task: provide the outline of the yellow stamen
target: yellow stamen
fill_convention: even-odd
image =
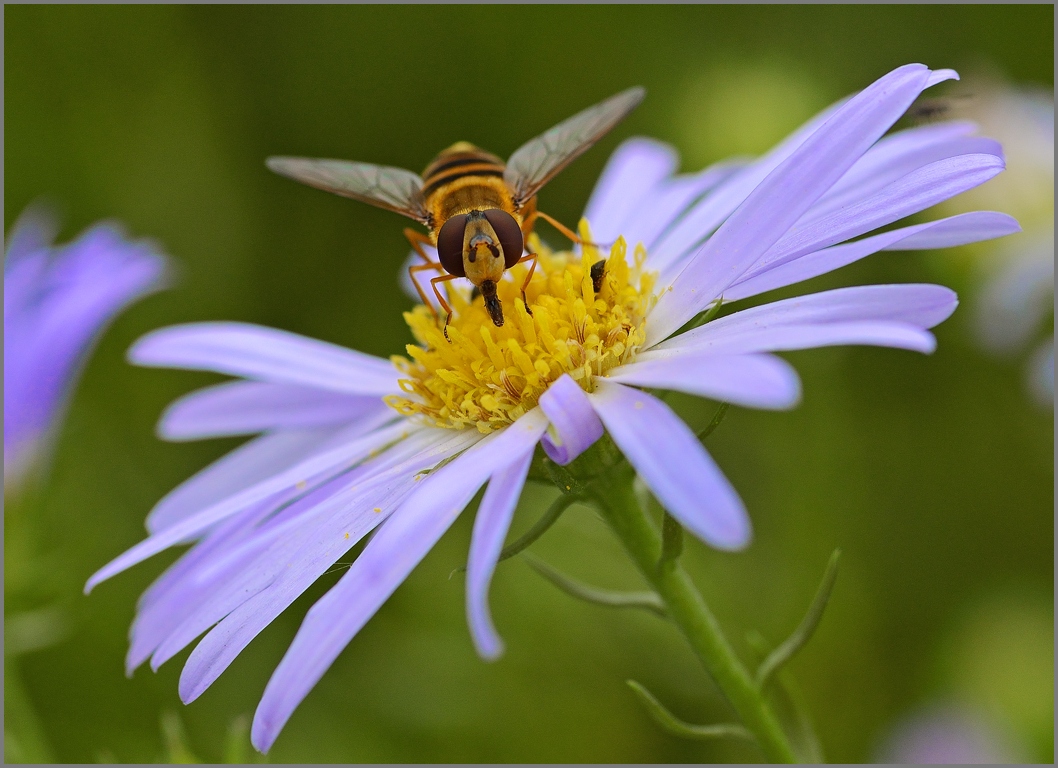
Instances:
[[[593,391],[595,378],[634,358],[645,337],[644,320],[657,299],[654,293],[656,274],[643,269],[646,254],[641,245],[635,249],[633,266],[627,263],[625,241],[619,237],[610,250],[599,292],[594,289],[590,268],[603,257],[596,246],[586,245],[580,258],[569,252],[551,252],[534,233],[529,240],[530,251],[538,253],[538,266],[525,292],[533,315],[522,306],[520,290],[526,274],[526,265],[516,265],[496,287],[507,319],[501,328],[492,323],[479,296],[470,302],[457,291],[450,291],[454,313],[448,328],[451,343],[444,338],[436,315],[423,305],[403,314],[419,346],[407,346],[408,357],[393,356],[393,362],[403,375],[399,383],[403,394],[387,396],[386,402],[402,414],[422,418],[436,427],[461,429],[473,426],[484,434],[507,425],[531,409],[551,383],[567,372],[587,392]],[[585,220],[579,226],[581,239],[591,242],[591,235]]]

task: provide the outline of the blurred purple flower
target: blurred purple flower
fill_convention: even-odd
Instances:
[[[69,245],[58,247],[51,245],[56,229],[53,217],[40,207],[28,210],[15,224],[7,245],[4,269],[4,479],[6,488],[16,487],[45,452],[63,406],[96,338],[113,318],[130,303],[160,287],[166,261],[147,241],[129,242],[115,224],[97,223]]]
[[[909,64],[814,119],[757,162],[720,164],[693,175],[672,176],[678,160],[670,148],[649,140],[630,140],[614,154],[586,210],[596,241],[640,242],[633,267],[625,263],[623,242],[614,244],[598,294],[587,274],[593,259],[544,252],[530,291],[532,318],[520,306],[513,281],[503,282],[509,321],[498,330],[458,292],[449,345],[424,307],[405,315],[422,346],[408,347],[411,359],[395,363],[284,332],[240,323],[202,323],[157,330],[129,350],[136,364],[215,371],[245,378],[195,392],[173,403],[160,421],[161,436],[177,440],[264,432],[184,483],[159,502],[146,519],[150,536],[93,575],[86,589],[177,543],[198,542],[142,596],[131,632],[128,673],[148,659],[154,669],[208,630],[184,665],[179,692],[186,703],[202,694],[251,640],[356,543],[376,531],[346,574],[313,606],[268,685],[253,722],[253,743],[267,751],[293,711],[353,637],[439,539],[481,487],[488,483],[474,524],[467,571],[467,617],[478,652],[491,659],[503,650],[487,611],[487,589],[537,443],[558,463],[567,464],[607,431],[661,503],[695,535],[713,546],[733,550],[748,544],[751,528],[741,500],[691,430],[660,400],[637,387],[667,388],[756,408],[790,408],[799,400],[799,377],[775,352],[841,344],[867,344],[931,352],[936,342],[927,329],[947,318],[958,303],[950,289],[931,285],[886,285],[839,289],[752,307],[673,335],[716,300],[734,301],[809,279],[881,250],[939,248],[1009,234],[1019,228],[1009,216],[981,211],[903,227],[852,241],[981,183],[1003,170],[1000,147],[965,123],[937,125],[884,135],[923,90],[956,74]]]
[[[1005,764],[1022,762],[1022,758],[1009,740],[991,720],[982,714],[961,705],[936,704],[911,714],[899,721],[886,736],[878,751],[875,762],[893,764]]]
[[[947,212],[965,211],[980,207],[997,208],[1015,215],[1024,228],[1024,232],[1001,243],[975,248],[981,286],[974,302],[972,317],[981,346],[996,355],[1015,356],[1035,345],[1025,376],[1029,391],[1042,406],[1054,403],[1053,326],[1054,281],[1054,96],[1052,89],[1014,86],[985,77],[967,113],[1003,145],[1008,165],[1004,175],[943,206]]]

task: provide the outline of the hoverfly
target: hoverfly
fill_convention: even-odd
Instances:
[[[459,142],[442,151],[426,168],[422,177],[405,169],[342,160],[287,157],[269,157],[266,164],[272,171],[317,188],[403,214],[428,227],[428,236],[409,227],[403,232],[424,263],[409,267],[412,280],[424,304],[433,308],[415,277],[416,272],[433,270],[442,274],[429,280],[435,296],[446,313],[445,337],[452,312],[437,284],[465,276],[481,293],[489,315],[496,326],[502,326],[505,318],[495,289],[505,270],[523,262],[533,261],[520,292],[527,311],[531,312],[524,294],[536,266],[536,253],[523,256],[524,244],[538,218],[548,221],[573,241],[581,241],[570,229],[536,208],[536,194],[545,184],[622,120],[645,96],[644,88],[635,87],[620,93],[565,120],[517,149],[505,165],[502,159],[467,142]],[[439,261],[430,260],[422,246],[436,246]]]

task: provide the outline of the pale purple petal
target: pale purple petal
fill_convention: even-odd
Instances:
[[[588,202],[584,215],[591,224],[593,235],[599,242],[609,242],[624,234],[622,227],[642,203],[649,199],[655,188],[675,171],[679,158],[670,146],[650,139],[636,138],[623,142],[611,156]]]
[[[718,355],[692,348],[678,354],[636,362],[615,369],[607,376],[612,381],[644,387],[653,387],[683,392],[754,408],[787,409],[797,404],[800,398],[800,383],[797,373],[786,361],[772,355],[755,354],[743,355]]]
[[[816,219],[863,199],[918,169],[940,161],[964,155],[985,154],[1004,159],[1001,145],[993,139],[973,136],[964,136],[943,141],[920,144],[907,137],[903,153],[896,157],[886,158],[887,162],[869,170],[865,169],[850,181],[850,176],[858,170],[856,165],[810,209],[805,218]],[[861,162],[870,159],[873,151],[883,143],[884,139],[862,158]]]
[[[651,346],[668,336],[719,296],[773,245],[867,150],[903,113],[926,86],[930,71],[922,65],[907,65],[891,72],[849,100],[822,126],[760,183],[691,260],[667,293],[661,295],[647,325],[647,346]]]
[[[198,390],[182,397],[170,404],[162,415],[158,428],[159,435],[165,439],[177,441],[250,434],[277,429],[301,429],[349,423],[367,416],[384,412],[387,407],[379,397],[354,395],[294,385],[249,381],[234,381]]]
[[[597,382],[597,389],[589,397],[612,438],[664,508],[697,537],[719,549],[741,549],[750,541],[750,523],[744,507],[736,492],[707,453],[695,435],[667,405],[647,393],[602,379]]]
[[[430,475],[375,535],[346,575],[310,609],[295,639],[269,681],[255,716],[251,733],[254,747],[267,752],[290,715],[352,638],[440,538],[488,477],[507,465],[511,455],[520,455],[537,443],[548,423],[542,412],[535,409],[501,431],[488,436],[456,460]]]
[[[645,359],[662,356],[665,352],[693,347],[711,350],[715,353],[733,354],[790,348],[786,346],[776,346],[776,339],[783,338],[783,345],[790,343],[789,337],[778,337],[777,332],[785,326],[803,326],[878,321],[922,328],[932,327],[948,318],[958,304],[955,292],[942,286],[922,284],[862,286],[838,289],[779,301],[740,311],[713,321],[678,336],[641,355]]]
[[[345,491],[344,499],[358,487],[370,492],[372,485],[396,476],[410,479],[429,457],[430,450],[447,438],[456,440],[455,451],[472,443],[478,436],[446,433],[433,430],[422,430],[397,443],[368,461],[312,487],[289,489],[235,514],[212,529],[206,537],[155,583],[140,600],[129,662],[134,665],[156,651],[152,664],[155,668],[205,629],[267,584],[247,578],[249,568],[260,574],[262,568],[272,573],[289,562],[292,552],[273,549],[255,566],[252,560],[278,540],[288,545],[328,508],[326,502],[340,502],[339,493]],[[294,545],[293,557],[305,557],[312,551]],[[229,607],[218,609],[218,603]]]
[[[158,533],[182,521],[191,515],[255,486],[264,479],[293,466],[326,447],[331,439],[345,435],[346,427],[338,427],[283,431],[275,434],[264,435],[248,442],[225,455],[176,487],[158,502],[148,515],[146,525],[148,532]]]
[[[141,601],[133,639],[136,665],[153,652],[151,666],[156,669],[200,634],[265,589],[274,597],[283,590],[293,600],[310,582],[289,593],[291,576],[303,577],[306,568],[293,566],[319,556],[320,551],[305,542],[320,538],[321,526],[343,525],[359,503],[366,499],[372,512],[366,517],[384,519],[396,504],[388,498],[392,492],[403,493],[415,482],[414,474],[481,439],[477,434],[457,434],[425,429],[401,441],[369,461],[304,491],[295,489],[277,495],[221,524],[176,565],[189,558],[194,561],[189,567],[162,578],[169,586],[152,586],[150,601]],[[252,614],[252,621],[263,620],[262,629],[286,606],[276,599]],[[225,540],[223,550],[210,545],[237,520],[241,523]],[[197,557],[201,547],[208,547],[208,557]],[[269,606],[275,607],[275,614],[266,613]],[[351,534],[348,546],[357,543]],[[254,634],[242,636],[247,643]],[[353,529],[356,520],[347,523]],[[340,534],[353,532],[344,528]]]
[[[177,561],[156,580],[141,597],[137,605],[137,613],[130,630],[130,646],[126,656],[126,674],[130,676],[190,614],[249,561],[252,552],[241,558],[226,558],[226,568],[213,567],[214,561],[232,546],[247,538],[262,517],[271,513],[279,501],[275,499],[268,499],[223,522]],[[211,573],[207,578],[202,575],[207,568]]]
[[[958,73],[954,69],[946,68],[942,68],[931,72],[926,84],[927,88],[949,80],[960,80]]]
[[[533,457],[533,450],[531,446],[522,456],[516,457],[509,467],[496,473],[490,481],[480,505],[475,519],[468,559],[466,583],[466,610],[468,622],[477,651],[483,658],[491,660],[499,657],[503,651],[503,644],[492,622],[488,604],[488,589]]]
[[[568,374],[563,374],[540,398],[539,405],[550,421],[550,428],[540,441],[546,454],[559,465],[567,465],[598,440],[604,434],[604,428],[585,393]]]
[[[704,353],[716,355],[749,354],[764,352],[789,351],[841,345],[865,345],[897,348],[929,354],[935,350],[936,342],[934,335],[915,324],[897,321],[841,321],[843,322],[779,324],[771,327],[744,330],[718,342],[708,342],[698,345],[689,344],[648,351],[638,359],[651,362],[679,358],[689,353]]]
[[[296,487],[302,483],[314,484],[323,475],[339,471],[387,444],[402,437],[407,428],[406,424],[397,424],[379,430],[327,451],[316,454],[219,502],[193,513],[137,544],[96,572],[88,581],[85,588],[86,593],[99,583],[173,545],[192,539],[222,520],[254,503],[280,491]]]
[[[598,183],[585,215],[592,226],[593,237],[600,242],[609,242],[622,235],[631,248],[642,241],[653,259],[653,245],[656,239],[686,212],[691,203],[730,178],[746,164],[741,161],[727,161],[713,165],[696,174],[673,177],[660,174],[671,173],[676,164],[676,151],[667,145],[643,139],[631,139],[616,150]],[[645,174],[636,175],[645,166],[649,169]]]
[[[749,195],[778,165],[786,159],[837,111],[846,100],[841,100],[816,115],[763,157],[738,169],[695,205],[653,245],[650,254],[652,268],[667,272],[683,264],[685,260]]]
[[[5,242],[5,271],[25,257],[39,250],[49,248],[58,232],[58,221],[54,211],[48,206],[37,203],[29,206],[17,218]],[[5,282],[5,306],[7,299]]]
[[[205,691],[255,637],[355,544],[390,515],[417,486],[416,475],[473,444],[479,435],[457,434],[434,435],[429,449],[373,478],[363,480],[323,500],[312,512],[312,517],[260,555],[258,562],[248,567],[236,587],[226,590],[231,599],[216,612],[225,618],[201,640],[189,657],[180,678],[180,698],[187,704]],[[158,649],[157,662],[164,662],[215,620],[206,609],[197,627],[190,618],[188,629],[174,634],[173,641]]]
[[[130,241],[116,224],[98,224],[70,244],[58,248],[48,245],[54,224],[43,214],[31,214],[15,228],[5,263],[4,354],[4,414],[5,478],[14,485],[35,462],[52,436],[54,425],[80,369],[105,326],[125,307],[148,293],[162,288],[166,262],[155,246],[145,241]]]
[[[893,230],[852,242],[834,246],[817,251],[755,275],[742,278],[724,292],[725,301],[734,301],[800,282],[829,272],[882,250],[919,250],[945,248],[1001,237],[1021,231],[1017,221],[1006,214],[982,211],[962,214],[943,219]]]
[[[822,196],[813,208],[819,210],[865,184],[876,184],[878,179],[882,178],[882,186],[916,168],[943,158],[966,153],[965,151],[950,151],[954,147],[962,147],[961,141],[977,131],[978,126],[973,121],[950,121],[932,125],[918,126],[886,135],[867,151],[830,190]]]
[[[336,345],[283,331],[245,323],[225,322],[206,322],[172,326],[147,334],[134,344],[128,354],[130,361],[138,365],[212,371],[275,383],[301,385],[351,394],[380,396],[397,392],[397,372],[390,362]]]
[[[660,269],[660,264],[654,267],[654,243],[687,212],[689,206],[704,195],[709,194],[720,185],[744,169],[747,163],[741,160],[730,160],[715,164],[696,174],[677,176],[661,184],[648,199],[641,201],[640,206],[621,228],[621,232],[630,247],[642,242],[647,249],[651,267]]]
[[[1004,166],[1001,158],[986,153],[949,158],[918,169],[893,182],[869,197],[859,200],[820,218],[801,222],[766,251],[757,262],[743,274],[747,279],[807,254],[860,235],[916,213],[983,183],[1001,172]]]
[[[957,215],[919,225],[904,228],[883,234],[901,233],[901,237],[886,245],[884,249],[897,251],[910,250],[922,250],[946,248],[992,239],[1020,232],[1021,228],[1017,220],[1007,214],[988,211],[977,211]]]

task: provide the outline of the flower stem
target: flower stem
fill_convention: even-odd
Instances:
[[[768,758],[771,762],[798,762],[797,758],[785,733],[763,694],[722,633],[718,623],[688,575],[676,559],[663,559],[663,537],[635,498],[632,483],[633,475],[624,467],[615,467],[590,485],[589,493],[635,563],[665,604],[670,615]]]

